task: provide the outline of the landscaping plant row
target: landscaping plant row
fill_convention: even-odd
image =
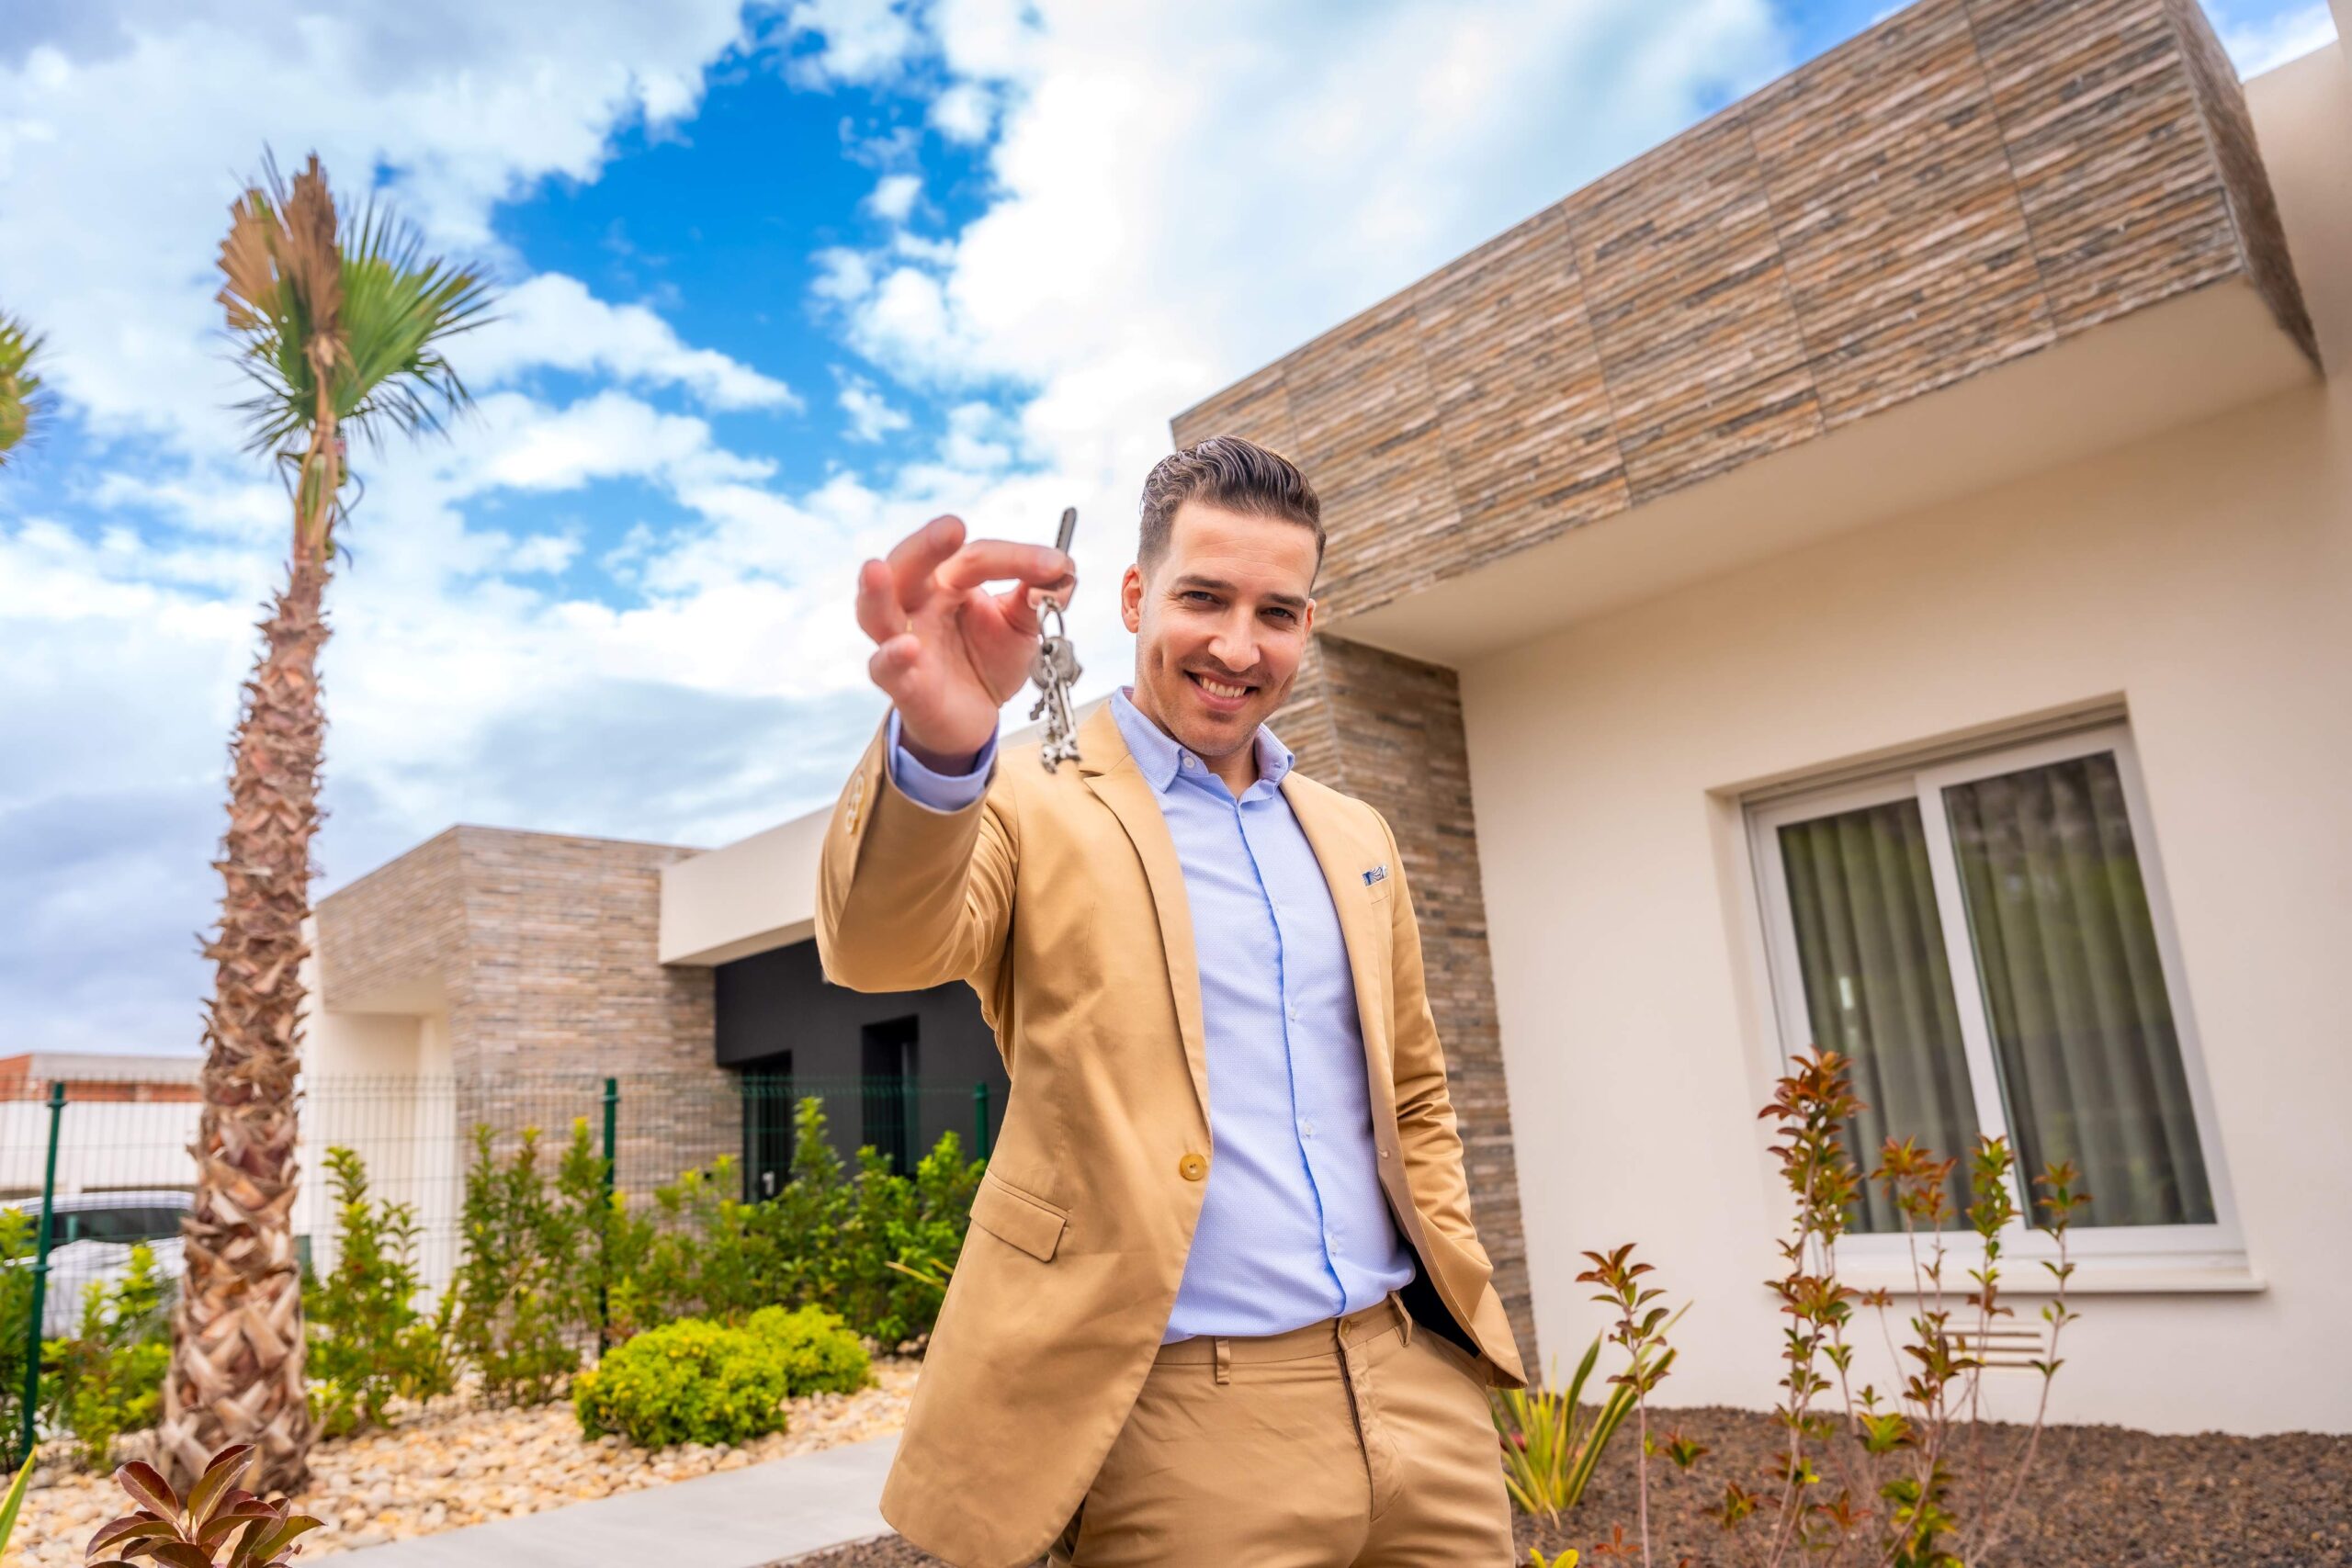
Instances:
[[[582,1119],[549,1171],[537,1128],[506,1138],[478,1125],[463,1190],[460,1258],[450,1283],[427,1310],[415,1206],[373,1197],[360,1156],[339,1146],[324,1156],[336,1217],[333,1268],[304,1279],[309,1403],[322,1436],[339,1437],[384,1421],[393,1400],[423,1401],[467,1386],[492,1404],[537,1404],[571,1393],[586,1436],[617,1432],[642,1445],[741,1440],[782,1427],[784,1399],[822,1390],[848,1393],[871,1381],[865,1338],[890,1349],[929,1333],[947,1269],[960,1248],[980,1170],[950,1132],[907,1174],[868,1146],[849,1168],[830,1144],[820,1100],[798,1102],[792,1177],[775,1198],[744,1201],[731,1156],[639,1197],[607,1189],[607,1170]],[[121,1434],[154,1426],[169,1353],[168,1290],[142,1246],[119,1280],[87,1285],[77,1334],[43,1342],[40,1418],[47,1431],[71,1433],[83,1463],[103,1469]],[[0,1417],[15,1420],[30,1314],[31,1220],[0,1209]]]

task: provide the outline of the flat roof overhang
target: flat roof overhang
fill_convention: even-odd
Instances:
[[[1922,0],[1176,416],[1177,444],[1232,431],[1290,455],[1318,488],[1328,537],[1317,629],[1445,664],[1804,541],[2074,460],[2313,379],[2319,356],[2240,83],[2195,0]]]
[[[1976,492],[2143,439],[2319,379],[2312,362],[2271,321],[2268,305],[2241,279],[2181,297],[1799,445],[1790,446],[1642,506],[1600,518],[1327,626],[1335,636],[1454,668],[1561,626],[1835,534]]]

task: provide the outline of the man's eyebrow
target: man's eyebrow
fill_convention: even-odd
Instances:
[[[1227,581],[1195,573],[1185,573],[1175,580],[1171,586],[1176,589],[1197,588],[1211,590],[1230,594],[1236,592],[1234,585]],[[1268,601],[1290,608],[1303,610],[1308,602],[1305,596],[1282,592],[1270,592],[1262,596]]]

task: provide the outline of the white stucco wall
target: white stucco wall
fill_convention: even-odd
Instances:
[[[2333,49],[2251,84],[2249,97],[2335,378],[1969,501],[1885,522],[1613,612],[1463,668],[1462,690],[1536,1310],[1544,1352],[1570,1364],[1600,1324],[1579,1251],[1636,1240],[1676,1301],[1693,1300],[1667,1403],[1771,1404],[1780,1325],[1766,1280],[1785,1209],[1756,1113],[1777,1070],[1738,797],[1756,786],[2106,699],[2126,703],[2145,778],[2195,1018],[2257,1291],[2086,1294],[2052,1414],[2168,1430],[2352,1429],[2352,1346],[2340,1330],[2352,1292],[2352,1201],[2339,1156],[2352,1090],[2352,76]]]

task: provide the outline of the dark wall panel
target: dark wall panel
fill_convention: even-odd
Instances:
[[[976,1086],[987,1084],[990,1144],[1001,1122],[1010,1080],[973,990],[960,981],[912,993],[862,993],[825,981],[813,940],[718,965],[716,970],[717,1060],[721,1067],[755,1074],[788,1072],[796,1087],[842,1086],[864,1076],[891,1052],[877,1053],[877,1041],[899,1039],[910,1020],[917,1089],[904,1099],[915,1152],[926,1151],[948,1130],[959,1134],[967,1156],[974,1154],[978,1130]],[[826,1107],[836,1145],[847,1157],[861,1141],[882,1142],[888,1113],[877,1096],[831,1093]]]

